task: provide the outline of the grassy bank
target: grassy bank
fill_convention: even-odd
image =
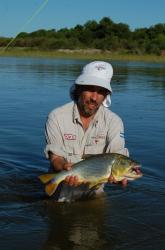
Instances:
[[[55,58],[62,58],[79,59],[100,60],[112,60],[133,61],[154,62],[161,62],[165,63],[165,56],[149,55],[138,55],[119,53],[114,53],[107,51],[93,50],[89,49],[85,50],[67,50],[69,49],[63,50],[55,50],[51,51],[37,50],[33,50],[16,48],[12,49],[4,50],[0,49],[0,56],[6,56],[27,57],[34,57]]]

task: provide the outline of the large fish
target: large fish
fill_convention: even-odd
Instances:
[[[45,185],[46,183],[45,191],[50,197],[56,190],[58,186],[66,177],[70,175],[79,177],[79,183],[87,182],[89,186],[89,189],[97,188],[101,186],[102,184],[107,182],[110,175],[115,178],[116,181],[121,181],[125,178],[129,180],[133,180],[141,177],[142,175],[140,169],[140,164],[126,156],[120,154],[114,153],[107,154],[101,154],[92,156],[88,158],[73,165],[72,169],[69,171],[62,171],[58,173],[51,173],[40,175],[39,178]]]

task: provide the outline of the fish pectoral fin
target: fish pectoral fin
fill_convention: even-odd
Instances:
[[[45,184],[53,179],[53,178],[52,174],[44,174],[37,177],[39,178],[41,182]]]
[[[59,184],[52,182],[54,183],[49,182],[51,183],[46,184],[45,191],[48,196],[52,196],[54,192],[55,192],[58,185]]]

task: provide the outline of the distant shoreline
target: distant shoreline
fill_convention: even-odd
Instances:
[[[0,48],[0,56],[2,57],[6,56],[11,57],[15,56],[16,57],[33,57],[54,58],[78,59],[105,60],[109,60],[130,61],[135,61],[150,62],[165,63],[165,55],[161,56],[153,55],[149,55],[151,54],[145,55],[129,54],[116,52],[104,51],[99,50],[95,49],[86,49],[72,50],[68,49],[50,50],[47,51],[35,49],[21,48],[12,48],[5,50],[2,48]]]

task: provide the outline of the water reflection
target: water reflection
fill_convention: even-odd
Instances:
[[[104,231],[104,220],[107,207],[106,201],[104,197],[97,199],[86,202],[78,202],[69,204],[57,203],[50,201],[45,202],[46,212],[48,219],[49,227],[48,225],[49,230],[48,234],[47,239],[42,249],[51,249],[52,246],[55,249],[104,249],[107,243],[105,238]]]

